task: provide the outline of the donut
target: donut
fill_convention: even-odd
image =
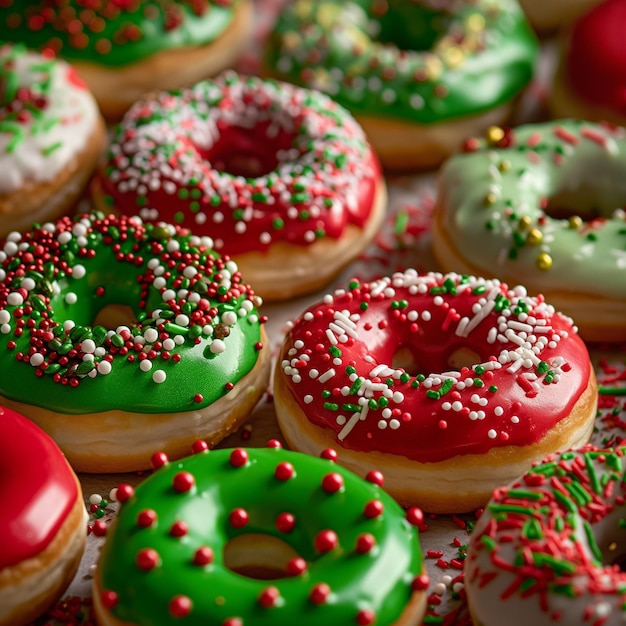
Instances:
[[[311,306],[292,323],[281,349],[275,371],[274,400],[278,424],[290,447],[314,455],[331,444],[337,449],[339,462],[361,476],[376,467],[386,475],[385,489],[400,502],[438,513],[469,512],[485,504],[496,486],[508,483],[548,452],[586,443],[593,429],[597,403],[597,386],[589,355],[570,318],[558,313],[540,296],[530,297],[523,286],[510,287],[495,279],[409,270],[365,284],[355,280]]]
[[[559,28],[565,27],[601,0],[550,0],[547,2],[539,0],[519,0],[522,7],[527,17],[534,28],[543,34],[550,34]]]
[[[87,515],[78,479],[60,450],[51,438],[31,421],[7,408],[0,407],[0,496],[3,502],[0,517],[0,626],[23,626],[32,622],[60,597],[75,575],[84,549],[87,532]]]
[[[585,341],[626,341],[626,327],[623,322],[626,311],[626,258],[624,254],[624,183],[620,174],[626,165],[626,133],[625,129],[579,121],[558,121],[552,123],[522,126],[513,130],[491,129],[486,139],[473,139],[468,142],[468,153],[453,157],[441,169],[432,232],[433,249],[441,270],[497,276],[504,281],[522,280],[528,289],[541,293],[559,310],[573,317]]]
[[[465,562],[465,588],[474,623],[483,626],[495,626],[505,622],[511,625],[587,624],[610,626],[624,623],[624,588],[626,576],[620,566],[624,553],[623,543],[624,479],[624,455],[626,448],[602,449],[588,446],[583,449],[551,455],[509,486],[497,489],[472,531]]]
[[[54,219],[69,211],[81,195],[89,180],[106,142],[105,128],[96,104],[86,86],[71,67],[48,54],[41,55],[27,50],[23,45],[0,44],[0,239],[13,230],[24,230],[36,221]]]
[[[561,38],[560,53],[557,71],[549,98],[550,111],[556,117],[570,117],[587,120],[607,121],[619,125],[626,125],[626,52],[623,43],[623,27],[626,22],[626,4],[620,0],[610,0],[598,4],[575,22],[571,29],[564,32]]]
[[[257,295],[244,282],[235,263],[213,251],[211,239],[194,236],[177,226],[143,224],[139,217],[115,217],[94,213],[44,224],[23,234],[11,232],[0,254],[0,394],[5,404],[31,418],[55,439],[77,472],[120,472],[146,468],[155,444],[172,456],[183,456],[198,437],[207,437],[212,446],[241,425],[267,388],[270,358]]]
[[[355,115],[387,169],[402,170],[435,166],[458,149],[465,137],[481,133],[492,124],[501,124],[510,117],[513,102],[530,81],[538,52],[536,39],[516,0],[462,0],[458,2],[393,2],[374,0],[332,1],[298,0],[282,11],[268,41],[266,57],[267,71],[274,76],[326,92]]]
[[[212,236],[216,249],[233,257],[252,286],[266,301],[290,298],[323,287],[367,246],[381,226],[386,206],[386,187],[377,161],[360,128],[347,111],[322,94],[283,83],[229,73],[174,93],[163,92],[136,104],[124,118],[112,140],[107,157],[94,184],[94,199],[99,208],[131,215],[137,213],[146,221],[163,220],[190,228],[195,234]]]
[[[412,626],[420,622],[425,609],[427,581],[416,527],[424,517],[420,510],[405,511],[380,487],[381,475],[376,471],[370,484],[326,459],[315,458],[278,448],[202,450],[174,464],[157,455],[160,468],[134,490],[125,484],[116,490],[123,503],[113,527],[109,528],[94,579],[93,590],[94,605],[100,626],[127,626],[195,624],[278,626],[336,624]],[[260,574],[269,567],[267,580]]]
[[[248,0],[102,0],[87,2],[83,0],[4,0],[0,5],[0,31],[12,39],[42,50],[49,49],[73,63],[94,94],[105,117],[110,120],[119,119],[132,103],[148,92],[158,89],[175,89],[217,73],[233,64],[247,45],[252,18],[252,2]]]

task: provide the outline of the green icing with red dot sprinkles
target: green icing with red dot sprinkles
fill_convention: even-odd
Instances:
[[[373,115],[426,124],[478,114],[511,101],[530,81],[538,52],[537,41],[516,0],[456,0],[449,2],[398,0],[295,0],[281,12],[268,44],[267,63],[275,74],[296,83],[325,92],[357,115]]]
[[[456,274],[424,273],[411,269],[366,284],[355,280],[311,306],[291,324],[279,357],[280,383],[312,424],[335,432],[337,444],[354,451],[380,451],[424,463],[437,462],[471,454],[482,455],[495,448],[531,445],[543,439],[555,425],[566,419],[586,389],[593,374],[587,350],[568,317],[557,312],[541,295],[529,296],[524,286],[510,286],[497,280]],[[403,366],[394,365],[394,357],[401,348],[411,353],[413,362]],[[290,424],[289,410],[277,404],[279,418]],[[456,354],[466,354],[461,363],[455,362]]]
[[[99,172],[100,193],[108,206],[128,215],[137,213],[145,220],[156,221],[161,219],[188,227],[196,234],[210,234],[217,249],[233,256],[257,250],[265,251],[279,241],[305,247],[324,237],[338,239],[351,223],[361,228],[370,217],[381,176],[380,167],[360,127],[346,110],[320,93],[279,82],[241,76],[230,71],[214,80],[200,82],[190,89],[160,93],[156,97],[137,103],[127,114],[113,136],[106,165]],[[246,159],[254,161],[245,175],[228,171]]]
[[[142,626],[180,624],[218,624],[224,626],[280,626],[332,624],[385,626],[395,623],[414,593],[428,588],[416,526],[424,520],[418,508],[405,512],[380,486],[380,472],[373,472],[369,483],[331,462],[336,456],[329,449],[321,459],[278,448],[207,450],[196,444],[196,454],[171,464],[160,454],[154,458],[160,469],[135,489],[118,489],[118,499],[124,500],[114,526],[109,530],[97,571],[97,604],[120,620]],[[234,538],[257,532],[286,542],[298,555],[289,560],[284,579],[260,580],[231,571],[225,563],[224,546]]]
[[[473,617],[486,626],[505,623],[517,626],[529,624],[588,624],[592,626],[609,626],[623,623],[626,610],[626,575],[617,563],[623,562],[626,521],[624,448],[604,449],[587,446],[579,450],[550,455],[509,486],[497,489],[473,530],[465,563],[465,585]]]
[[[216,40],[232,20],[237,0],[55,0],[51,2],[38,0],[0,0],[0,30],[32,48],[49,49],[71,61],[87,61],[114,67],[136,62],[164,49],[201,45]]]
[[[179,412],[207,406],[233,389],[234,385],[254,367],[261,352],[261,318],[256,307],[261,301],[243,281],[235,263],[213,251],[211,238],[194,236],[181,228],[166,224],[144,225],[140,218],[114,217],[95,213],[44,224],[24,234],[10,233],[0,253],[0,393],[7,398],[48,408],[59,413],[93,413],[116,409],[145,413]],[[98,313],[109,305],[129,306],[136,321],[112,329],[92,324]]]

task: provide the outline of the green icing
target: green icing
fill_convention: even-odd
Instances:
[[[413,578],[422,572],[423,564],[417,529],[409,524],[400,506],[378,486],[366,482],[332,462],[277,448],[248,449],[249,460],[244,467],[234,467],[229,460],[231,450],[204,452],[165,466],[136,488],[135,494],[123,504],[115,524],[109,531],[99,564],[101,590],[118,593],[118,600],[112,612],[118,620],[144,626],[223,624],[227,618],[239,617],[245,625],[272,626],[355,624],[358,611],[373,610],[377,626],[394,623],[410,598]],[[298,576],[271,581],[248,578],[223,566],[223,547],[232,538],[250,533],[260,533],[283,539],[307,561],[307,570]],[[313,548],[315,534],[330,528],[338,534],[338,547],[321,555]],[[171,616],[167,608],[171,599],[179,594],[191,598],[192,610],[183,620]],[[137,553],[146,547],[157,550],[160,564],[148,572],[140,570],[135,561]],[[182,470],[195,476],[195,485],[189,493],[177,493],[172,487],[173,476]],[[338,493],[326,493],[320,484],[325,473],[340,473],[345,484]],[[281,598],[275,607],[265,608],[257,602],[262,591],[271,585],[279,588]],[[332,593],[325,604],[317,605],[309,599],[310,590],[319,582],[328,584]],[[228,519],[231,510],[241,507],[249,513],[249,524],[243,529],[232,528]],[[275,517],[286,511],[295,515],[295,527],[287,534],[276,530]],[[367,554],[358,553],[354,547],[361,533],[371,533],[376,539],[376,547]],[[197,548],[209,545],[215,554],[213,564],[201,566],[192,563]],[[385,505],[383,515],[369,520],[362,514],[366,503],[376,498]],[[294,478],[282,481],[273,476],[279,462],[290,462],[295,469]],[[154,509],[158,521],[148,528],[138,528],[137,517],[144,509]],[[173,538],[168,531],[175,521],[184,521],[189,528],[185,537]]]
[[[508,102],[523,90],[532,77],[539,46],[516,0],[459,0],[445,4],[445,8],[431,8],[430,3],[407,0],[370,0],[330,1],[297,0],[281,13],[268,44],[267,62],[274,72],[291,81],[324,91],[356,114],[373,114],[425,124],[481,113]]]
[[[232,20],[236,0],[213,1],[209,0],[161,0],[117,2],[113,0],[99,0],[86,9],[84,0],[58,0],[53,3],[40,0],[9,0],[0,4],[0,31],[11,33],[12,39],[25,43],[32,48],[51,47],[63,57],[72,61],[90,61],[109,66],[123,66],[145,58],[161,50],[206,44],[218,38]]]
[[[3,282],[0,299],[0,395],[70,415],[115,409],[147,413],[191,410],[209,405],[224,395],[258,362],[261,335],[256,296],[241,281],[236,265],[210,249],[210,239],[194,237],[172,227],[142,225],[138,218],[105,218],[97,214],[72,221],[67,217],[50,228],[35,229],[19,238],[11,237],[0,254]],[[126,334],[92,324],[97,314],[108,305],[127,305],[139,322],[128,324]],[[153,365],[147,372],[141,368],[142,350]],[[31,290],[18,291],[25,279]],[[144,341],[144,349],[135,350],[135,344]],[[163,301],[174,293],[174,300]],[[28,357],[31,348],[36,354]]]
[[[626,132],[622,129],[580,121],[563,120],[550,123],[525,125],[503,133],[493,128],[489,138],[478,140],[475,151],[454,156],[443,167],[440,182],[440,207],[437,230],[453,241],[457,251],[477,273],[496,273],[504,280],[517,280],[521,275],[537,291],[547,294],[552,290],[591,294],[620,299],[626,298],[626,221],[623,208],[626,204]],[[435,231],[435,248],[441,234]]]

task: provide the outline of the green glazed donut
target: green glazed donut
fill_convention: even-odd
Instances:
[[[411,127],[431,128],[447,124],[461,123],[509,104],[524,88],[531,78],[538,51],[537,42],[516,0],[459,0],[443,3],[403,0],[295,0],[280,16],[268,44],[267,63],[273,73],[293,82],[324,91],[352,112],[362,124],[386,165],[403,167],[406,163],[387,155],[387,145],[377,133],[395,131],[392,121]],[[464,125],[454,128],[454,148],[468,134]],[[432,164],[445,156],[438,153],[425,158]],[[432,149],[428,144],[421,149]]]
[[[181,456],[198,437],[208,437],[213,445],[241,424],[266,388],[269,371],[269,351],[263,347],[262,321],[257,308],[261,301],[243,281],[235,263],[213,251],[211,238],[194,236],[182,228],[164,224],[144,225],[139,217],[114,217],[96,213],[47,223],[24,234],[10,233],[0,253],[0,395],[5,403],[35,421],[55,439],[74,466],[83,471],[128,471],[146,466],[157,442],[171,454]],[[119,320],[120,307],[126,307],[129,319]],[[117,319],[110,323],[111,306]]]
[[[427,585],[417,530],[413,525],[424,518],[417,508],[406,513],[378,484],[369,483],[333,463],[332,451],[327,451],[325,460],[278,448],[208,450],[197,441],[194,455],[171,464],[159,453],[153,458],[160,469],[133,491],[128,485],[118,487],[118,499],[124,501],[113,526],[109,529],[94,581],[94,602],[100,626],[124,624],[146,626],[192,625],[221,626],[366,625],[417,624],[424,612]],[[284,542],[296,554],[286,562],[284,577],[266,581],[231,570],[227,561],[228,543],[247,536]],[[383,480],[376,471],[371,480]]]

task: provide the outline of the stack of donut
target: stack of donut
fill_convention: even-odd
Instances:
[[[111,120],[118,119],[141,96],[156,89],[174,89],[197,81],[231,66],[247,44],[252,14],[252,2],[248,0],[163,0],[134,1],[101,0],[87,3],[81,0],[61,0],[51,3],[44,0],[8,0],[0,3],[0,31],[13,40],[22,42],[34,49],[50,50],[73,63],[94,94],[105,117]]]

